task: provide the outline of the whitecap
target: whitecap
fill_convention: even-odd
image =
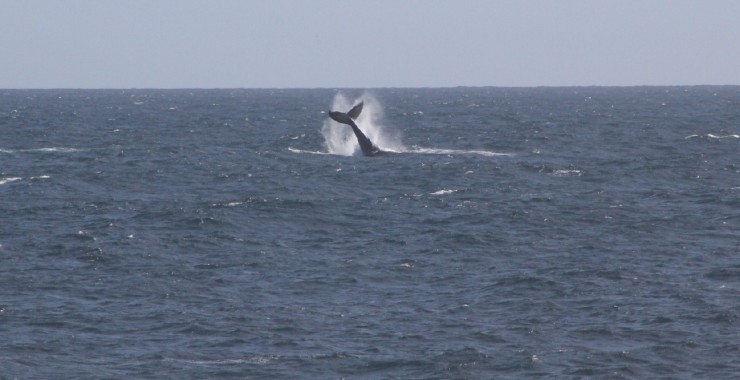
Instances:
[[[444,195],[453,193],[458,191],[459,190],[446,189],[442,189],[429,194],[432,195]]]
[[[453,155],[451,154],[476,155],[480,155],[489,157],[498,156],[511,156],[514,154],[480,150],[466,150],[450,149],[428,148],[424,148],[415,146],[410,150],[404,152],[409,153],[434,154]]]
[[[333,153],[328,152],[314,151],[313,151],[298,149],[290,147],[288,147],[288,150],[294,153],[309,154],[328,155]]]
[[[244,202],[240,201],[231,201],[233,202],[219,203],[212,203],[211,206],[214,207],[236,207],[244,204]]]
[[[740,138],[740,135],[736,134],[725,135],[723,136],[716,135],[709,133],[711,134],[707,134],[707,137],[716,139],[735,138]]]
[[[62,147],[49,147],[47,148],[28,149],[23,151],[30,152],[46,152],[67,153],[72,153],[81,151],[82,150],[76,148]]]
[[[257,355],[251,358],[231,359],[210,359],[198,360],[166,358],[165,361],[170,361],[186,363],[196,365],[218,366],[227,365],[252,364],[264,364],[279,359],[279,356],[267,355]]]
[[[82,149],[67,147],[45,147],[41,148],[17,149],[0,149],[0,153],[6,153],[10,154],[17,153],[71,153],[78,152],[82,151]]]
[[[12,182],[17,181],[22,179],[22,177],[8,177],[0,179],[0,185],[1,185]]]
[[[581,176],[583,173],[583,171],[575,169],[563,169],[559,170],[555,170],[552,174],[555,176]]]
[[[700,138],[704,137],[712,139],[717,139],[736,138],[740,138],[740,135],[736,134],[722,135],[717,135],[710,133],[709,133],[705,135],[692,134],[683,138],[686,139]]]

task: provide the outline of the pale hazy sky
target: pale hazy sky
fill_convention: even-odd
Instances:
[[[0,0],[0,88],[193,88],[404,87],[740,84],[740,0],[725,0],[295,0]]]

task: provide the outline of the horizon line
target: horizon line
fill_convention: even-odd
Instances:
[[[56,90],[99,90],[371,90],[394,89],[444,89],[467,88],[490,88],[513,89],[561,88],[610,88],[663,87],[738,87],[740,84],[638,84],[634,85],[539,85],[525,86],[471,85],[443,86],[378,86],[364,87],[342,86],[312,87],[6,87],[0,87],[0,91],[20,91],[43,90],[53,91]]]

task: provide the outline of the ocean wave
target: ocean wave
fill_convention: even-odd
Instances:
[[[251,358],[231,359],[185,359],[165,358],[164,361],[178,362],[195,365],[214,366],[241,365],[239,364],[263,364],[280,359],[279,357],[274,355],[257,355]]]
[[[695,134],[687,136],[683,139],[704,138],[702,137],[713,139],[719,139],[736,138],[740,138],[740,135],[736,134],[722,135],[717,135],[710,133],[703,135]]]
[[[18,149],[0,149],[0,153],[14,154],[15,153],[73,153],[83,151],[85,151],[85,149],[66,147],[44,147],[42,148]]]
[[[24,178],[22,177],[6,177],[4,178],[0,178],[0,185],[1,185],[21,180]],[[52,177],[48,175],[39,175],[41,176],[36,176],[28,177],[32,180],[40,180],[49,179]]]
[[[408,150],[402,152],[407,153],[435,154],[449,155],[451,154],[474,155],[478,155],[490,157],[497,156],[513,156],[513,154],[509,153],[496,152],[483,150],[469,150],[451,149],[429,148],[424,148],[415,146]]]
[[[13,296],[1,300],[3,378],[50,378],[232,377],[297,378],[487,378],[493,373],[505,378],[548,377],[679,377],[734,378],[737,352],[737,206],[740,184],[737,180],[738,107],[716,101],[704,88],[691,88],[687,92],[661,89],[472,89],[376,90],[388,104],[390,131],[397,126],[411,142],[380,158],[342,157],[332,152],[319,135],[292,140],[322,118],[308,110],[324,107],[331,90],[25,91],[7,98],[9,104],[25,102],[26,96],[38,96],[37,127],[27,128],[28,120],[9,121],[0,148],[0,238],[5,292]],[[645,119],[656,103],[675,99],[697,106],[688,126],[682,109],[666,107],[679,115]],[[86,107],[76,118],[59,117],[58,108]],[[735,100],[740,89],[715,87]],[[242,126],[234,129],[212,128],[228,120]],[[28,331],[44,330],[44,339],[29,339]],[[423,110],[424,116],[404,118],[401,112]],[[86,354],[91,346],[100,354],[82,361]],[[129,105],[145,94],[145,107]],[[584,106],[583,93],[597,95]],[[466,108],[471,102],[492,107]],[[160,112],[177,105],[178,112]]]
[[[430,193],[430,195],[442,195],[451,194],[458,191],[459,190],[446,189],[443,189]]]
[[[554,170],[552,173],[553,176],[580,176],[584,175],[582,170],[574,169],[557,169],[559,170]]]
[[[391,153],[411,153],[437,155],[477,155],[489,157],[500,156],[512,156],[515,154],[509,153],[497,152],[481,150],[471,150],[451,149],[429,148],[414,147],[410,149],[383,149],[384,152]],[[328,152],[306,150],[288,147],[288,150],[294,153],[324,155],[347,155],[347,154]]]
[[[290,147],[288,147],[288,150],[294,153],[308,154],[325,155],[329,155],[334,154],[329,152],[314,151],[298,149]]]
[[[710,133],[710,134],[705,135],[709,138],[719,139],[732,138],[740,138],[740,135],[737,134],[725,135],[724,136],[716,135]]]
[[[17,181],[22,179],[22,177],[8,177],[0,179],[0,185],[1,185],[12,182]]]

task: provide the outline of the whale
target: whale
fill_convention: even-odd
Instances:
[[[345,113],[337,111],[330,111],[329,114],[330,118],[339,123],[349,125],[352,129],[356,137],[362,151],[365,156],[374,156],[383,153],[359,128],[354,122],[359,116],[362,110],[364,102],[362,101]]]

